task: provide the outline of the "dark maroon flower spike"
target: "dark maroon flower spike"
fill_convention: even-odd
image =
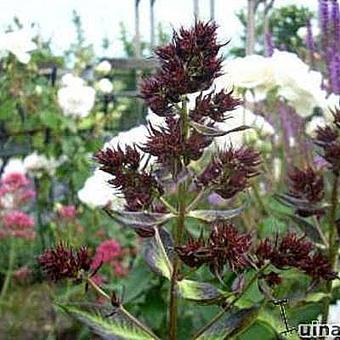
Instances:
[[[333,117],[333,124],[322,127],[319,126],[316,131],[316,136],[314,140],[315,144],[319,146],[323,149],[323,157],[329,164],[330,169],[338,176],[340,172],[340,109],[336,108],[332,113]]]
[[[306,217],[314,215],[321,216],[325,211],[321,208],[316,208],[315,204],[321,202],[324,196],[324,183],[323,176],[311,167],[308,166],[303,169],[300,169],[296,167],[289,171],[288,176],[289,195],[294,198],[298,198],[302,202],[300,206],[297,202],[297,206],[296,213],[301,216]]]
[[[141,156],[135,147],[127,146],[125,152],[119,147],[116,149],[105,148],[107,149],[98,151],[95,156],[96,161],[101,165],[100,169],[114,176],[109,182],[114,187],[121,191],[126,201],[126,208],[131,211],[136,211],[148,208],[151,204],[154,198],[162,194],[163,190],[152,174],[144,170],[139,170],[141,160]]]
[[[239,192],[242,191],[249,186],[249,179],[259,174],[258,166],[261,164],[260,154],[256,151],[250,148],[244,147],[237,149],[231,147],[223,152],[219,152],[218,156],[214,158],[198,178],[198,185],[202,185],[204,186],[211,185],[213,190],[222,197],[226,199],[230,199]]]
[[[231,111],[235,109],[241,104],[241,100],[232,96],[232,91],[221,90],[221,91],[215,94],[212,92],[203,96],[203,92],[198,96],[197,96],[194,109],[190,110],[189,115],[192,120],[197,122],[202,123],[208,118],[215,122],[223,122],[226,118],[225,113]]]
[[[212,272],[221,275],[223,271],[224,266],[228,266],[231,271],[237,271],[250,265],[248,257],[248,254],[252,244],[252,238],[249,233],[240,234],[232,223],[224,221],[215,221],[212,226],[212,231],[208,240],[208,244],[211,254],[211,259],[210,268]]]
[[[187,94],[208,89],[212,84],[214,79],[221,75],[222,58],[218,57],[219,50],[224,44],[218,44],[216,32],[217,27],[213,22],[203,23],[198,21],[193,28],[189,29],[180,28],[179,32],[174,32],[172,42],[165,46],[154,50],[160,64],[160,68],[156,74],[143,81],[141,87],[141,96],[152,111],[161,116],[168,116],[173,115],[173,110],[174,104],[180,102],[181,96]]]
[[[38,261],[42,269],[46,274],[49,279],[53,281],[58,281],[64,279],[72,279],[76,280],[81,279],[82,272],[87,272],[90,270],[91,258],[86,247],[82,247],[77,250],[75,250],[68,246],[60,242],[55,248],[51,248],[46,250],[43,254],[39,256]]]
[[[197,160],[202,156],[204,149],[210,145],[213,140],[209,137],[203,135],[192,129],[190,131],[190,135],[186,140],[183,135],[181,127],[180,120],[172,117],[166,117],[166,125],[161,127],[155,128],[150,124],[149,128],[150,134],[146,143],[140,148],[145,152],[150,154],[156,157],[159,163],[170,168],[173,173],[180,171],[182,165],[180,161],[183,158],[188,161],[193,160]]]
[[[251,245],[251,236],[248,234],[240,234],[236,229],[233,224],[221,221],[217,221],[212,224],[212,231],[207,241],[204,241],[202,236],[197,240],[190,238],[187,244],[176,248],[177,253],[183,262],[188,266],[197,268],[204,264],[209,265],[211,271],[215,274],[219,276],[221,275],[225,266],[228,266],[229,269],[233,271],[237,271],[249,265],[248,255]]]
[[[330,264],[326,257],[321,254],[310,241],[306,240],[305,236],[299,236],[294,233],[288,233],[281,238],[277,237],[273,243],[270,239],[266,239],[260,242],[255,252],[258,260],[258,265],[262,266],[267,260],[278,269],[287,269],[290,267],[296,268],[304,272],[316,281],[325,280],[331,280],[336,278],[336,273],[333,272]]]

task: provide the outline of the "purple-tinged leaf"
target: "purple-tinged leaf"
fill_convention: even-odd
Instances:
[[[235,279],[232,284],[232,291],[238,293],[242,291],[245,285],[245,276],[242,272],[242,274],[239,274]]]
[[[287,206],[289,206],[295,208],[295,209],[299,208],[310,211],[313,211],[317,209],[320,209],[320,207],[313,204],[306,200],[305,200],[288,195],[284,194],[275,194],[274,197],[277,201]]]
[[[229,296],[233,295],[233,292],[225,292],[220,290],[214,286],[208,283],[194,281],[185,279],[185,280],[178,281],[177,286],[179,294],[185,299],[193,301],[204,304],[217,304],[222,301],[225,301]]]
[[[220,129],[208,126],[192,121],[190,124],[196,131],[204,135],[212,137],[218,137],[226,135],[231,133],[243,131],[247,129],[250,129],[251,127],[244,125],[235,128],[230,130],[225,131]]]
[[[118,222],[131,227],[138,229],[138,227],[151,227],[162,224],[174,217],[174,215],[170,213],[160,213],[138,212],[122,211],[106,210],[110,217]]]
[[[189,212],[187,216],[201,220],[206,222],[210,222],[221,219],[230,219],[242,213],[242,212],[245,208],[245,206],[240,207],[227,210],[194,210]]]
[[[255,321],[258,316],[260,312],[260,306],[254,306],[253,307],[239,310],[233,313],[226,313],[223,317],[219,319],[214,323],[207,329],[202,333],[195,337],[195,339],[206,340],[217,340],[230,339],[236,336],[242,332],[246,329]]]
[[[173,250],[172,241],[169,234],[159,230],[158,228],[154,228],[155,233],[153,237],[147,240],[144,251],[144,258],[147,263],[152,270],[156,273],[167,278],[167,279],[171,280],[172,275],[173,271],[173,267],[169,258],[169,254],[171,258]]]

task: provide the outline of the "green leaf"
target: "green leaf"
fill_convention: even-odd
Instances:
[[[58,115],[52,112],[49,111],[41,113],[40,118],[43,124],[44,124],[48,127],[55,129],[56,128],[60,125],[60,115]]]
[[[207,222],[211,222],[218,219],[230,219],[234,217],[239,215],[245,208],[245,206],[242,206],[242,207],[230,209],[228,210],[196,210],[190,211],[188,215],[187,216],[201,220]]]
[[[177,285],[179,293],[185,299],[201,303],[208,304],[212,304],[217,303],[222,300],[225,300],[229,296],[234,294],[230,292],[224,292],[218,289],[212,285],[208,283],[194,281],[185,279],[178,282]]]
[[[311,240],[318,243],[322,243],[322,241],[319,233],[314,225],[308,222],[304,219],[295,215],[289,214],[285,215],[294,222]]]
[[[105,339],[117,339],[138,340],[157,339],[157,336],[152,336],[146,331],[146,327],[141,325],[138,320],[136,323],[134,318],[132,319],[130,314],[120,308],[116,308],[115,313],[109,317],[105,317],[98,311],[92,311],[78,309],[75,305],[69,304],[60,304],[59,307],[76,319],[86,325],[96,334]]]
[[[171,251],[169,241],[169,234],[162,232],[158,228],[154,228],[155,232],[154,236],[147,241],[144,252],[144,256],[145,260],[152,270],[160,275],[165,277],[170,280],[172,276],[173,271],[173,267],[171,262],[169,258]],[[162,238],[160,233],[162,233]]]
[[[105,211],[116,221],[128,226],[135,228],[139,228],[152,227],[162,224],[174,217],[174,215],[170,213],[162,214],[164,213],[159,213],[137,212],[121,211],[109,210]]]
[[[214,323],[205,331],[194,339],[209,340],[218,340],[229,339],[239,334],[249,327],[256,319],[260,312],[261,308],[257,305],[250,308],[244,309],[239,310],[234,313],[227,313],[220,319]]]

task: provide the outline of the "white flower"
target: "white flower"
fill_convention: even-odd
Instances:
[[[105,60],[101,62],[95,67],[95,71],[102,74],[108,74],[111,70],[112,68],[110,63],[106,60]]]
[[[6,55],[11,52],[21,63],[27,64],[30,60],[31,57],[29,53],[37,48],[36,44],[32,41],[32,37],[30,32],[22,30],[12,32],[4,33],[0,34],[0,55]]]
[[[112,177],[111,175],[104,172],[98,169],[96,169],[91,177],[87,179],[82,189],[78,191],[78,197],[80,201],[92,208],[110,206],[114,210],[121,210],[124,206],[125,200],[118,191],[111,186],[108,182]]]
[[[319,105],[322,100],[325,96],[325,91],[321,90],[322,75],[318,72],[309,70],[309,66],[302,61],[296,54],[288,52],[276,50],[271,58],[269,63],[275,77],[275,85],[278,86],[278,94],[287,100],[290,105],[294,107],[298,115],[302,117],[306,117],[312,114],[313,108]]]
[[[317,117],[313,117],[306,125],[306,129],[305,127],[306,134],[313,138],[315,137],[315,133],[317,128],[320,126],[320,127],[324,127],[326,125],[326,121],[324,117],[316,116]]]
[[[25,157],[24,161],[23,162],[25,168],[27,172],[30,172],[40,177],[44,171],[50,175],[54,174],[56,169],[63,161],[62,159],[58,160],[57,160],[53,158],[48,158],[44,155],[41,155],[36,152],[33,152],[33,153]]]
[[[25,168],[22,160],[17,158],[13,158],[8,161],[3,170],[2,176],[5,176],[6,174],[13,173],[19,173],[26,174],[26,170]]]
[[[272,70],[268,65],[268,58],[258,55],[250,55],[243,58],[238,58],[231,60],[225,64],[224,75],[222,78],[227,78],[226,86],[230,82],[237,87],[248,89],[255,89],[259,90],[263,88],[267,88],[272,86],[274,81]]]
[[[316,20],[314,20],[313,19],[311,28],[312,30],[312,34],[314,38],[320,34],[320,29]],[[302,40],[306,39],[307,35],[307,27],[305,26],[301,27],[297,30],[297,34]]]
[[[105,78],[104,78],[97,82],[96,87],[99,91],[106,94],[111,93],[113,89],[113,85],[111,81],[109,79]]]
[[[242,107],[240,107],[235,110],[231,112],[231,118],[222,123],[215,124],[221,130],[226,131],[237,128],[242,125],[246,125],[249,126],[257,132],[261,136],[271,136],[276,132],[269,122],[265,120],[262,116],[256,115],[250,111]],[[241,131],[228,134],[228,135],[215,138],[215,141],[218,146],[223,148],[223,147],[231,145],[236,146],[240,146],[244,144],[244,141],[247,134],[247,130],[243,130],[245,131]]]
[[[58,90],[58,103],[62,109],[65,116],[80,117],[80,118],[85,117],[89,114],[94,104],[95,100],[95,91],[92,87],[84,85],[84,80],[78,77],[76,77],[70,74],[66,74],[68,75],[63,76],[62,81],[63,87]]]

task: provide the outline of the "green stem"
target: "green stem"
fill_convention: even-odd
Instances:
[[[263,216],[268,216],[268,213],[264,203],[260,194],[259,190],[257,186],[258,185],[254,183],[252,186],[252,187],[254,194],[256,200],[261,210]]]
[[[159,197],[160,202],[162,202],[165,206],[166,207],[168,208],[170,212],[176,215],[177,215],[177,210],[167,201],[163,197]]]
[[[329,236],[328,240],[329,248],[329,261],[332,269],[336,270],[338,242],[337,241],[336,211],[337,207],[338,199],[339,174],[334,174],[334,179],[331,197],[331,205],[329,213]],[[331,280],[326,283],[326,291],[328,295],[325,299],[324,302],[322,314],[322,323],[327,323],[329,311],[330,304],[332,296],[332,282]]]
[[[173,266],[173,273],[171,278],[170,287],[169,317],[169,340],[176,340],[177,328],[177,297],[176,286],[180,271],[180,262],[177,256],[175,256]],[[185,227],[186,201],[185,195],[186,195],[186,182],[182,182],[178,184],[177,191],[178,204],[177,209],[177,222],[175,226],[174,235],[175,243],[175,247],[180,245],[181,243]],[[185,96],[182,101],[181,114],[181,127],[183,142],[188,138],[189,130],[188,112],[187,105],[187,99]],[[188,159],[183,159],[183,166],[186,166],[188,163]]]
[[[216,322],[224,315],[226,311],[232,307],[248,290],[253,284],[259,276],[269,265],[268,263],[267,265],[265,265],[253,276],[245,287],[241,294],[234,298],[232,302],[225,307],[211,320],[202,328],[194,335],[193,339],[197,339],[199,337]]]
[[[14,262],[15,260],[15,245],[14,240],[12,237],[10,240],[9,260],[8,264],[8,268],[3,285],[1,291],[0,299],[2,302],[5,297],[8,290],[12,274]]]

